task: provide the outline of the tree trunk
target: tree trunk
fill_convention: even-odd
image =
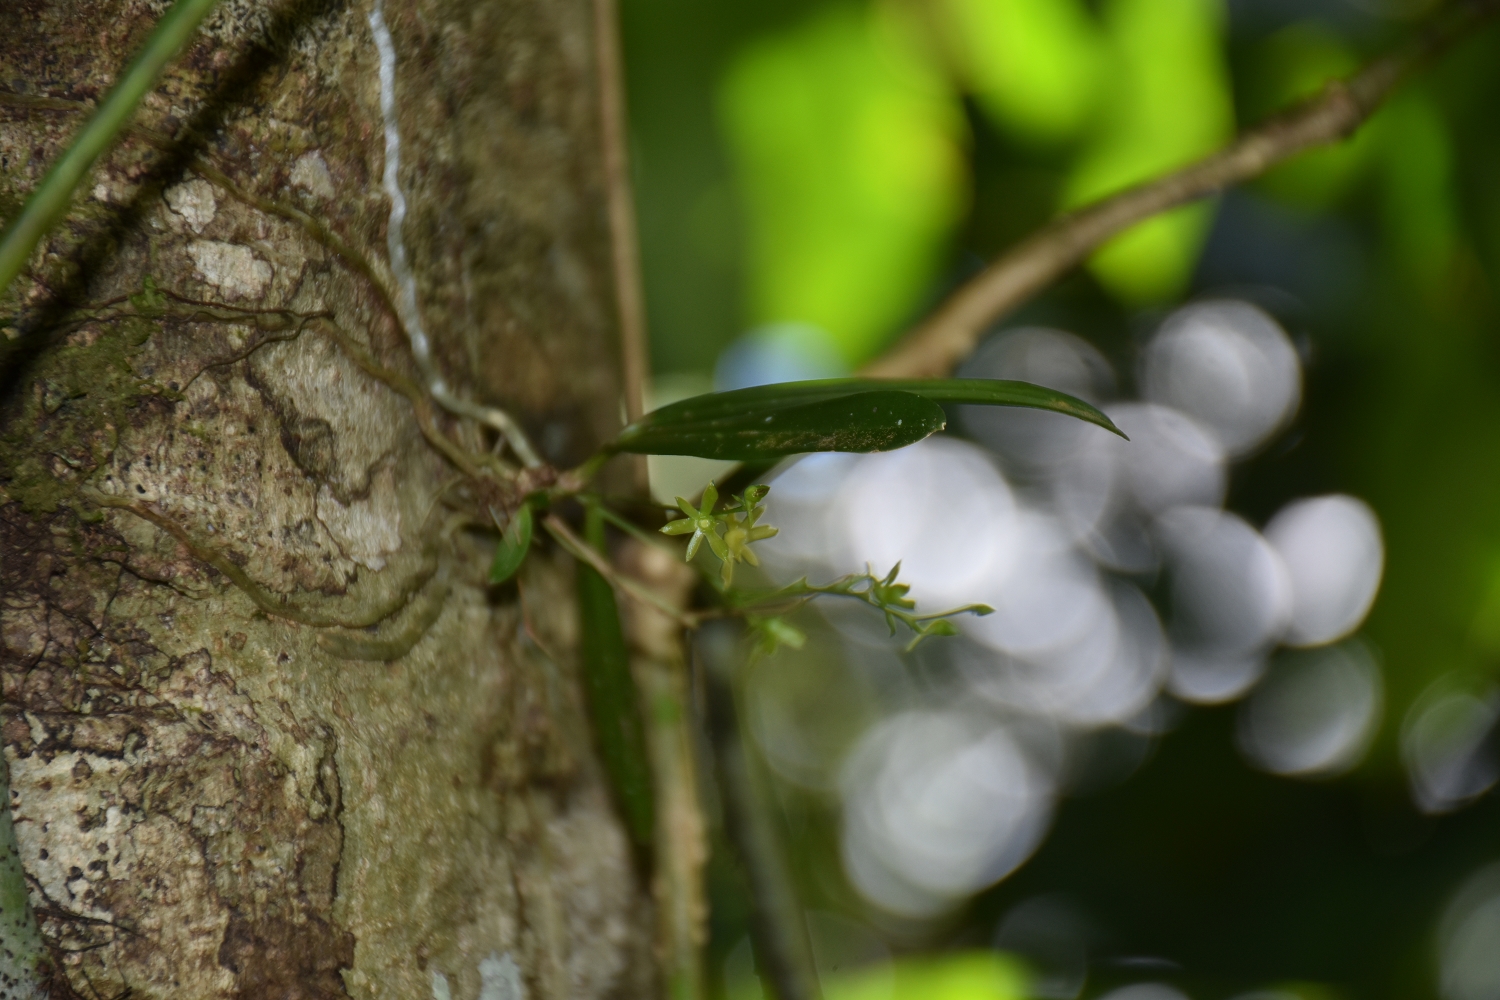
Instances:
[[[571,564],[552,551],[537,550],[514,585],[486,587],[489,539],[450,524],[444,493],[458,476],[423,435],[413,403],[356,362],[360,351],[416,380],[418,372],[380,287],[400,290],[386,242],[391,215],[373,0],[223,0],[23,277],[0,301],[5,357],[0,393],[0,658],[13,817],[31,901],[59,972],[53,996],[212,997],[642,997],[656,990],[648,888],[601,778],[580,705]],[[394,41],[394,115],[408,215],[399,230],[437,366],[457,393],[517,414],[546,460],[562,468],[583,458],[620,425],[620,365],[599,142],[592,15],[587,0],[386,0],[383,15]],[[0,22],[0,215],[9,218],[166,7],[164,0],[5,0]],[[438,417],[439,427],[481,452],[481,431]]]

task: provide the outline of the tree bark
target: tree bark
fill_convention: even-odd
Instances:
[[[370,0],[223,0],[23,277],[0,302],[0,661],[15,830],[31,899],[58,971],[53,996],[212,997],[641,997],[658,988],[647,877],[625,838],[590,745],[574,670],[577,627],[569,561],[545,548],[533,554],[516,585],[486,587],[489,540],[449,525],[442,500],[456,474],[424,437],[411,403],[356,364],[337,329],[386,367],[417,375],[378,283],[395,288],[386,249],[391,202],[382,183],[386,146]],[[589,0],[387,0],[406,216],[401,232],[437,365],[456,392],[516,414],[547,461],[565,468],[618,429],[622,400]],[[165,7],[160,0],[7,0],[0,16],[0,216],[10,216]],[[345,256],[279,204],[305,212],[350,248]],[[445,423],[475,451],[486,444],[476,426]],[[390,662],[339,658],[381,644]]]

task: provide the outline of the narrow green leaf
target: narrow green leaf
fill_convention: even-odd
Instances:
[[[851,423],[853,412],[840,405],[860,396],[909,394],[931,403],[1016,406],[1049,410],[1084,420],[1124,436],[1106,415],[1087,402],[1058,391],[1020,381],[984,379],[885,380],[850,378],[781,383],[697,396],[654,411],[624,430],[610,450],[662,454],[687,454],[737,460],[773,458],[805,451],[884,451],[913,443],[944,425],[931,409],[892,400],[888,405],[902,409]],[[907,413],[923,428],[920,432],[905,420]]]
[[[534,517],[530,504],[523,504],[513,517],[503,532],[489,571],[489,583],[500,584],[510,579],[518,570],[528,554],[534,526]]]
[[[773,396],[763,400],[745,396],[732,405],[710,404],[706,412],[678,410],[679,404],[654,412],[622,433],[611,450],[650,454],[673,454],[742,461],[773,459],[794,454],[825,451],[866,452],[893,450],[917,442],[946,426],[946,416],[938,404],[910,392],[881,390],[806,397],[788,402]],[[714,395],[736,396],[739,392]]]
[[[629,654],[620,624],[616,599],[611,585],[591,567],[579,561],[577,568],[577,585],[582,626],[580,647],[587,707],[599,752],[634,842],[643,846],[651,843],[654,831],[654,805],[651,776],[639,699],[630,669]],[[602,550],[604,541],[603,517],[596,503],[586,506],[585,537],[589,545]]]
[[[933,380],[894,380],[894,387],[921,395],[938,403],[1007,406],[1041,409],[1062,414],[1094,424],[1122,437],[1126,437],[1107,415],[1086,401],[1059,391],[1024,381],[989,379],[937,379]]]
[[[28,885],[13,825],[8,765],[0,755],[0,792],[5,795],[0,804],[0,983],[4,984],[4,997],[28,998],[48,996],[48,949],[29,901]]]
[[[104,152],[131,119],[141,101],[156,82],[167,63],[177,55],[212,8],[216,0],[179,0],[161,16],[142,48],[134,56],[95,111],[0,235],[0,293],[6,289],[25,265],[37,243],[66,213],[74,191],[84,180],[97,157]]]

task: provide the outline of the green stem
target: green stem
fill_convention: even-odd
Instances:
[[[137,53],[86,124],[48,172],[0,238],[0,291],[7,289],[26,264],[38,242],[66,213],[73,194],[98,158],[127,124],[147,92],[153,87],[167,63],[175,57],[212,7],[216,0],[179,0],[164,14],[141,50]]]
[[[42,1000],[49,993],[43,984],[47,952],[30,905],[11,815],[8,765],[0,754],[0,791],[6,799],[0,803],[0,994],[9,1000]]]
[[[681,553],[680,546],[675,547],[662,540],[661,536],[645,530],[606,506],[602,498],[592,495],[580,494],[579,499],[584,502],[596,506],[602,518],[643,544],[670,552],[679,557]]]

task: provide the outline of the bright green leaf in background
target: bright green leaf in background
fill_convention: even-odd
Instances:
[[[880,963],[850,971],[837,971],[822,977],[824,1000],[1022,1000],[1029,995],[1026,971],[1022,964],[1009,954],[993,951],[961,951],[928,957],[906,957],[891,963]],[[731,992],[732,1000],[758,1000],[766,994],[755,980],[749,980]]]
[[[945,37],[965,82],[987,115],[1022,139],[1046,145],[1076,138],[1092,123],[1109,66],[1109,51],[1102,33],[1082,0],[943,0]]]
[[[1008,955],[991,951],[955,952],[938,957],[904,959],[893,964],[894,989],[889,980],[877,975],[854,973],[831,977],[825,992],[827,1000],[876,1000],[879,996],[895,1000],[1021,1000],[1028,995],[1025,976],[1021,965]]]
[[[1234,124],[1228,77],[1221,48],[1224,15],[1219,0],[1105,0],[1102,13],[1115,59],[1108,76],[1099,132],[1087,143],[1067,186],[1066,203],[1073,207],[1184,165],[1216,149],[1230,137]],[[1093,274],[1114,295],[1132,306],[1165,301],[1184,292],[1211,222],[1212,208],[1198,203],[1139,224],[1104,246],[1088,263]]]
[[[752,323],[805,322],[824,329],[851,367],[871,357],[927,294],[943,260],[945,243],[966,206],[965,125],[958,102],[940,72],[919,46],[921,31],[893,6],[836,6],[788,32],[751,46],[729,71],[721,89],[721,121],[734,156],[749,227],[748,309]]]
[[[1047,144],[1075,138],[1082,144],[1065,186],[1063,208],[1076,205],[1190,162],[1220,146],[1233,132],[1233,113],[1221,46],[1224,19],[1219,0],[1107,0],[1097,20],[1079,0],[946,0],[923,22],[894,4],[834,5],[791,30],[755,43],[738,58],[721,85],[720,118],[732,154],[748,229],[748,324],[805,323],[823,330],[851,367],[873,356],[934,291],[944,257],[969,197],[961,91],[967,87],[998,126],[1024,142]],[[1211,208],[1198,204],[1143,223],[1100,250],[1089,266],[1107,289],[1130,306],[1164,301],[1186,288],[1211,220]]]
[[[1360,63],[1345,41],[1316,22],[1301,22],[1282,29],[1263,41],[1254,52],[1244,104],[1251,125],[1290,105],[1318,94],[1331,81],[1350,76]],[[1363,130],[1342,143],[1310,150],[1271,170],[1255,183],[1258,189],[1279,201],[1307,210],[1326,209],[1347,191],[1371,153],[1371,130]]]

